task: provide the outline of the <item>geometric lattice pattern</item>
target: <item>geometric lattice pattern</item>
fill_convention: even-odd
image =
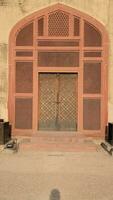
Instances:
[[[101,93],[101,63],[96,62],[96,63],[87,62],[85,63],[84,64],[84,68],[83,83],[84,81],[83,88],[83,92],[87,94],[89,93],[90,94],[97,94]]]
[[[49,15],[48,31],[49,36],[69,36],[69,16],[63,12],[58,10],[58,11],[55,12]]]
[[[21,97],[15,99],[15,128],[20,129],[32,129],[32,106],[33,108],[32,103],[32,98],[19,98]]]
[[[55,73],[53,74],[40,74],[40,100],[39,104],[40,112],[39,117],[40,115],[39,125],[39,129],[42,130],[57,130],[68,131],[77,130],[77,107],[78,102],[77,97],[77,75],[75,74],[71,74]]]
[[[84,97],[83,104],[83,128],[86,130],[98,130],[100,129],[101,115],[100,117],[101,113],[101,100],[96,98],[95,99],[85,98]]]
[[[39,50],[38,55],[38,66],[45,67],[45,66],[48,67],[54,67],[52,66],[57,67],[78,67],[79,65],[79,52],[63,52],[65,51],[59,52],[60,51],[56,52],[52,51],[51,52],[47,51],[40,52]]]
[[[53,74],[49,74],[45,73],[47,74],[40,74],[39,79],[40,92],[39,107],[39,130],[54,130],[55,128],[56,111],[56,107],[55,103],[56,99],[55,100],[56,94],[56,93],[54,81],[55,79],[54,80],[55,75]]]
[[[78,106],[77,91],[77,74],[60,74],[60,79],[59,77],[60,85],[60,96],[59,101],[61,102],[60,105],[59,109],[59,113],[60,129],[63,130],[76,130],[77,128],[77,110]]]
[[[17,34],[16,41],[16,46],[32,46],[33,44],[33,23],[31,23],[29,24],[20,30],[21,31]]]
[[[97,47],[102,46],[102,36],[100,32],[100,30],[99,32],[97,28],[96,30],[96,27],[91,24],[87,22],[85,22],[84,25],[84,46],[91,47],[92,46],[93,47]]]

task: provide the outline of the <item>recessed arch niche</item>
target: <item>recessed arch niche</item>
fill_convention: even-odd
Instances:
[[[48,106],[42,107],[47,103],[46,100],[50,96],[48,92],[45,99],[41,92],[43,87],[43,93],[48,91],[51,84],[51,89],[54,94],[54,86],[57,81],[57,89],[59,82],[63,85],[60,92],[68,88],[70,82],[70,89],[63,93],[62,99],[69,99],[69,96],[72,95],[73,102],[72,119],[71,113],[69,118],[66,119],[65,124],[69,124],[68,119],[70,118],[74,125],[69,129],[68,125],[67,132],[81,133],[94,136],[104,136],[105,128],[107,121],[107,64],[108,40],[106,31],[103,25],[95,19],[77,10],[61,4],[57,4],[36,12],[17,23],[10,33],[9,46],[9,108],[8,106],[9,114],[9,120],[13,126],[13,134],[26,135],[37,134],[41,130],[46,131],[51,125],[46,126],[46,123],[50,123],[46,117],[51,112],[52,106],[49,101]],[[72,103],[70,99],[70,103],[64,102],[67,113],[72,109],[71,107],[67,107]],[[57,130],[55,130],[55,127],[51,129],[52,131],[66,131],[65,128],[60,130],[61,123]],[[57,103],[60,104],[59,111],[60,113],[63,108],[57,98]],[[64,116],[68,115],[65,110],[63,117],[60,116],[62,122]],[[45,84],[41,82],[45,78]],[[50,104],[50,110],[46,109]],[[54,117],[51,115],[50,120]],[[39,127],[46,127],[44,129]],[[73,90],[73,92],[68,92]]]

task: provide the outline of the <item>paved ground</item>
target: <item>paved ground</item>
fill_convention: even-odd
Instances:
[[[96,152],[62,152],[35,152],[27,151],[25,152],[21,151],[17,153],[5,152],[0,153],[0,200],[113,200],[113,156],[110,156],[99,147]],[[51,191],[54,189],[59,190],[60,194],[60,198],[52,198]]]

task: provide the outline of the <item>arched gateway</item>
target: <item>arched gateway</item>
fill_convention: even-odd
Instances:
[[[13,126],[13,134],[24,135],[38,134],[38,132],[51,131],[59,134],[62,131],[66,132],[82,133],[93,136],[100,136],[104,135],[104,131],[107,121],[107,51],[108,45],[106,32],[103,26],[93,18],[74,9],[60,4],[58,4],[39,11],[25,18],[18,23],[11,32],[9,42],[10,46],[9,53],[9,119]]]

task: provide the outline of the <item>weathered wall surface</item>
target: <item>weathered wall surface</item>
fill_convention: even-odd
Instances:
[[[113,73],[113,21],[113,0],[42,0],[10,0],[0,0],[0,53],[0,118],[4,118],[6,121],[8,118],[7,102],[8,98],[8,55],[8,42],[9,34],[13,26],[20,20],[25,16],[26,16],[40,9],[51,5],[57,3],[62,3],[70,6],[90,15],[95,18],[99,21],[105,26],[107,31],[108,31],[110,44],[109,59],[109,65],[108,70],[109,78],[108,76],[109,84],[108,82],[109,89],[108,94],[109,92],[109,107],[108,105],[109,111],[108,110],[109,116],[109,121],[113,121],[113,77],[112,79]]]

